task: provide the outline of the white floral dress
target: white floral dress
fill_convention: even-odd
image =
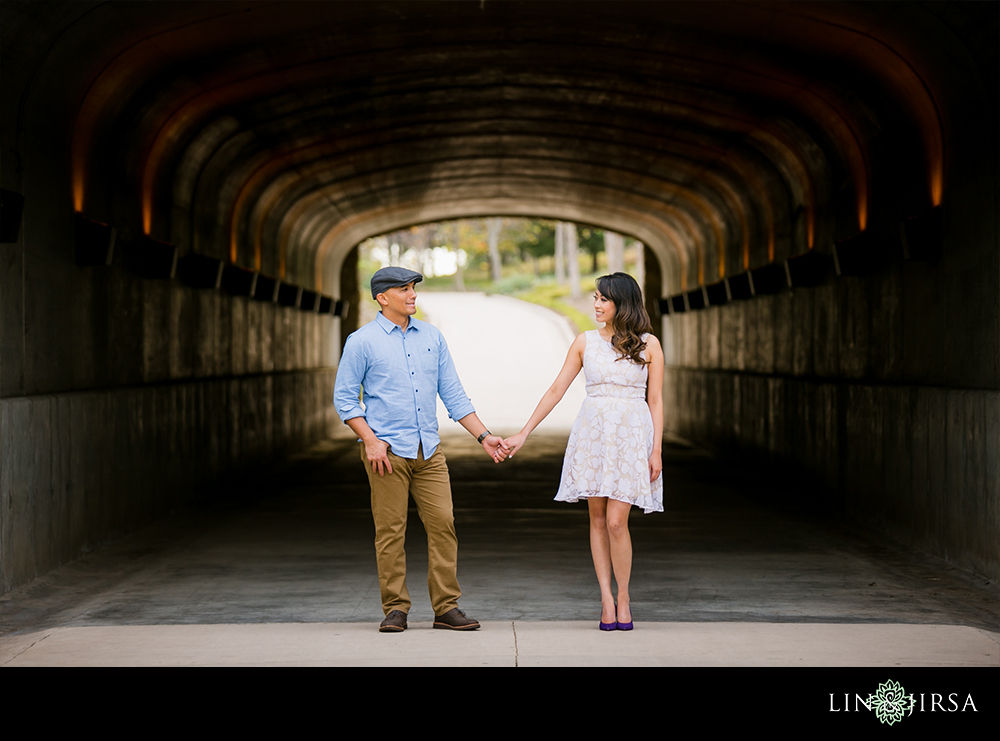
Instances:
[[[572,428],[564,459],[561,480],[555,501],[575,502],[582,498],[605,497],[639,506],[646,513],[662,511],[663,475],[650,484],[648,460],[652,452],[654,431],[650,410],[646,401],[647,367],[619,357],[610,342],[603,339],[597,330],[585,332],[586,344],[583,359],[587,396]]]

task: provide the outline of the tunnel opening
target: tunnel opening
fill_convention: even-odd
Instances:
[[[401,266],[423,273],[424,279],[419,286],[422,291],[469,291],[515,296],[553,308],[568,319],[577,332],[594,328],[589,303],[594,281],[599,275],[620,271],[629,273],[643,286],[646,281],[646,250],[642,242],[589,224],[575,224],[550,219],[496,216],[476,219],[464,219],[411,226],[367,239],[359,245],[358,282],[362,298],[368,293],[368,278],[380,267]],[[659,294],[650,299],[650,306],[658,307]],[[659,272],[659,266],[654,257],[653,270]],[[652,277],[654,286],[662,282]]]
[[[417,286],[417,318],[429,321],[443,331],[466,389],[482,416],[505,435],[516,433],[530,415],[542,394],[558,373],[575,335],[600,327],[594,317],[594,293],[597,277],[610,272],[626,272],[645,284],[647,250],[642,243],[609,230],[548,219],[496,216],[416,225],[367,239],[358,247],[359,323],[373,321],[379,307],[370,298],[369,280],[376,270],[393,265],[420,272],[425,277]],[[580,383],[575,383],[568,399],[542,424],[542,429],[561,434],[569,431],[583,397]],[[440,428],[450,431],[454,427],[439,399],[438,413]],[[658,295],[646,302],[654,312],[658,305]],[[653,261],[648,271],[658,273],[659,265]],[[504,378],[502,390],[496,386],[498,378]],[[350,329],[341,325],[345,339]]]

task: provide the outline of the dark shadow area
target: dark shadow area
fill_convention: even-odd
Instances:
[[[0,634],[71,625],[376,622],[381,616],[373,550],[368,488],[357,445],[348,439],[324,442],[229,489],[211,505],[177,512],[162,522],[60,568],[0,598]],[[637,621],[702,621],[948,624],[997,630],[998,590],[939,560],[807,515],[763,506],[742,495],[748,473],[692,448],[665,445],[665,513],[645,516],[634,510],[630,523],[634,547],[632,598]],[[554,503],[565,439],[558,436],[538,437],[514,460],[498,466],[486,461],[471,438],[447,437],[444,443],[451,471],[460,545],[459,575],[464,592],[462,607],[480,620],[596,620],[600,600],[589,552],[587,506]],[[426,544],[415,510],[411,510],[407,549],[414,620],[431,617],[426,588]]]

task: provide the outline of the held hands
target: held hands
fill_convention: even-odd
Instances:
[[[519,433],[506,439],[505,442],[509,449],[509,454],[511,458],[516,451],[522,448],[525,443],[528,435],[524,433]]]
[[[495,463],[499,463],[506,459],[510,452],[506,443],[503,438],[493,435],[489,435],[482,441],[482,446],[488,455],[493,459]]]
[[[389,445],[376,437],[372,442],[365,442],[366,457],[372,468],[373,473],[377,472],[379,476],[383,476],[387,473],[392,475],[392,468],[387,453]],[[484,438],[482,445],[484,449],[497,464],[508,458],[509,450],[504,440],[498,436],[491,435]]]

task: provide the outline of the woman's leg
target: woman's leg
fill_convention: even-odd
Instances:
[[[592,555],[601,593],[602,609],[601,621],[605,623],[613,623],[617,620],[615,610],[613,594],[611,588],[612,558],[608,532],[607,518],[606,514],[608,502],[606,498],[591,497],[587,499],[590,517],[590,538]]]
[[[632,548],[628,525],[628,519],[631,509],[631,504],[614,500],[604,500],[606,504],[607,533],[609,537],[610,549],[610,556],[618,589],[617,612],[616,620],[625,624],[632,621],[630,608],[629,586],[632,558]]]

